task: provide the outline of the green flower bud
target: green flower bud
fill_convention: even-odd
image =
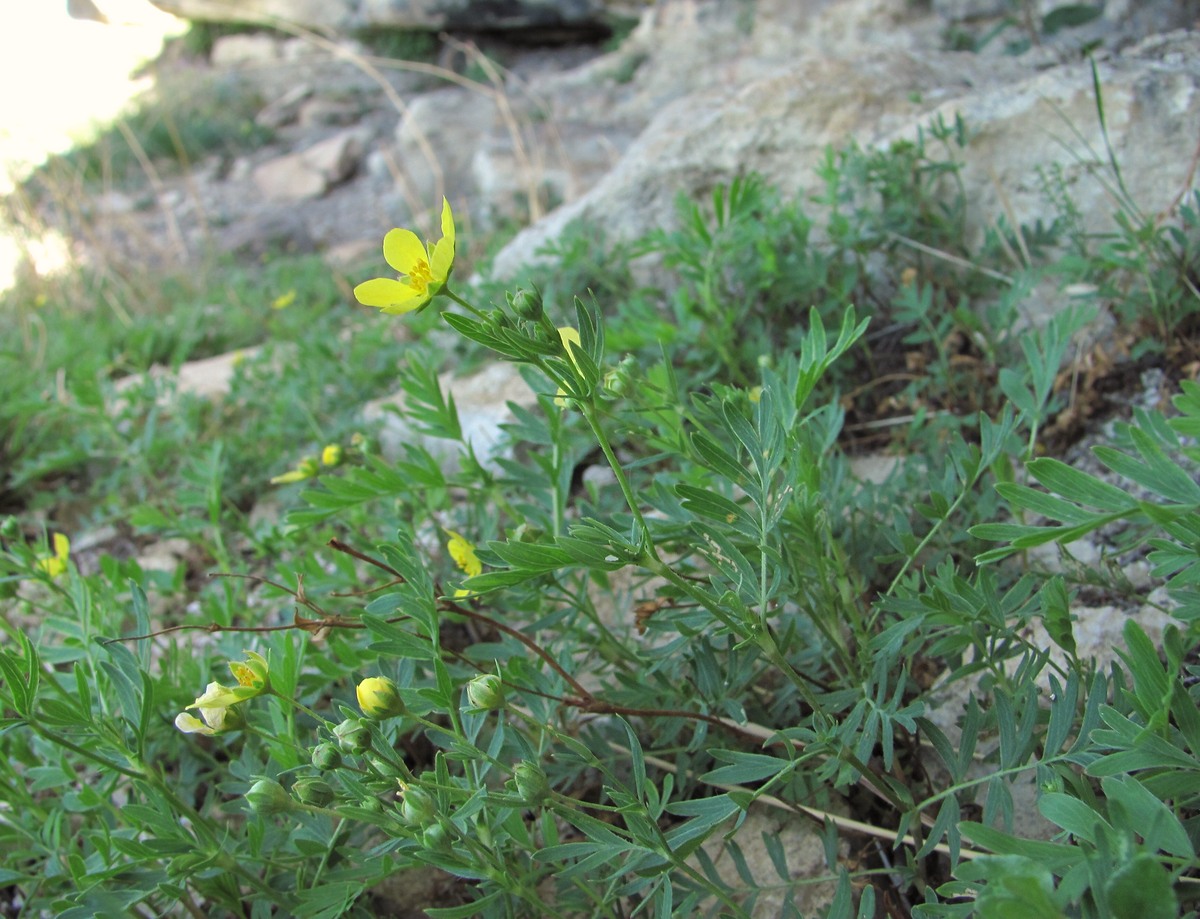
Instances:
[[[406,710],[395,682],[385,677],[370,677],[361,681],[357,687],[357,697],[360,708],[365,716],[377,720],[403,715]]]
[[[509,316],[502,310],[497,308],[492,310],[487,313],[486,324],[487,328],[494,332],[508,328],[512,328],[513,324]]]
[[[606,372],[603,378],[603,393],[611,397],[620,397],[628,391],[633,379],[636,362],[632,356],[627,356],[615,367]]]
[[[434,823],[425,829],[422,835],[422,843],[426,849],[439,852],[448,852],[453,844],[449,831],[441,823]]]
[[[334,790],[329,783],[317,777],[304,777],[296,781],[293,786],[293,793],[301,803],[315,807],[323,808],[328,806],[334,799]]]
[[[342,765],[342,756],[337,746],[331,742],[324,742],[313,748],[311,761],[314,767],[323,771],[336,769]]]
[[[270,816],[285,813],[295,808],[295,802],[279,782],[272,779],[263,778],[254,783],[244,796],[251,809],[257,814],[264,816]]]
[[[333,729],[333,733],[337,738],[338,745],[343,752],[356,755],[363,754],[371,748],[371,738],[369,730],[357,718],[348,718]]]
[[[430,793],[419,787],[409,786],[401,794],[401,804],[400,808],[401,816],[405,823],[414,827],[426,827],[434,823],[437,817],[437,808],[436,801]]]
[[[0,538],[7,540],[15,540],[19,538],[21,534],[21,528],[19,523],[15,516],[8,515],[4,518],[0,525]]]
[[[538,764],[530,762],[522,762],[515,767],[513,777],[517,792],[528,806],[538,806],[550,797],[551,791],[548,779],[545,773]]]
[[[533,322],[539,322],[544,315],[543,300],[541,293],[536,288],[532,290],[520,289],[510,298],[510,303],[514,312],[518,317]]]
[[[467,699],[473,711],[488,711],[503,708],[505,700],[505,694],[502,681],[497,674],[481,674],[473,679],[467,684],[466,691]]]

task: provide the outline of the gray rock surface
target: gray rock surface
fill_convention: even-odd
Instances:
[[[445,29],[479,31],[545,29],[576,29],[593,30],[603,26],[606,7],[600,0],[236,0],[152,0],[163,10],[187,19],[261,23],[271,25],[283,23],[312,29],[338,29],[391,28],[434,31]]]

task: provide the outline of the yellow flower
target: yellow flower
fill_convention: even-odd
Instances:
[[[475,546],[458,533],[447,528],[445,531],[450,537],[447,547],[449,554],[459,568],[469,577],[473,577],[482,573],[482,565],[475,553]]]
[[[383,249],[385,259],[392,268],[404,276],[404,280],[377,278],[369,280],[355,287],[354,294],[357,300],[364,305],[380,308],[383,313],[402,314],[422,309],[445,288],[452,269],[455,255],[455,229],[452,212],[448,202],[444,198],[441,219],[442,238],[434,246],[424,245],[412,230],[396,228],[388,232],[384,238]]]
[[[365,716],[373,719],[380,720],[404,714],[405,708],[395,683],[386,677],[370,677],[361,681],[357,686],[356,693],[359,706]]]
[[[53,552],[51,556],[42,558],[37,561],[37,567],[53,579],[66,573],[70,547],[69,539],[64,534],[56,533],[52,537]]]
[[[271,484],[284,484],[302,481],[316,477],[320,471],[316,457],[309,456],[303,458],[296,467],[283,474],[273,477],[269,480]]]
[[[290,290],[274,299],[271,304],[272,309],[280,310],[290,306],[295,300],[297,295],[295,289]]]
[[[581,347],[581,339],[578,331],[572,327],[567,326],[557,328],[563,346],[567,353],[573,365],[578,369],[578,365],[572,351],[572,346]],[[561,386],[554,401],[557,407],[564,408],[569,404],[569,400],[565,398],[566,392]]]
[[[267,659],[256,653],[247,651],[248,660],[241,662],[230,662],[229,667],[238,685],[231,688],[215,681],[209,683],[204,693],[175,718],[175,724],[178,729],[186,733],[214,734],[220,731],[236,729],[244,723],[240,713],[232,711],[233,706],[269,691],[269,671]],[[190,709],[199,710],[200,719],[187,713]]]
[[[337,444],[329,444],[323,448],[321,456],[321,463],[326,466],[334,467],[340,464],[343,458],[343,448]]]
[[[267,660],[256,652],[246,651],[248,658],[245,662],[230,662],[229,666],[232,674],[239,683],[238,690],[247,689],[253,690],[252,695],[257,695],[267,690],[269,681],[269,668]]]

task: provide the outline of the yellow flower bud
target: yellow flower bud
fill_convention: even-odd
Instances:
[[[395,683],[386,677],[369,677],[359,682],[356,692],[359,706],[365,716],[378,720],[402,715],[406,710]]]

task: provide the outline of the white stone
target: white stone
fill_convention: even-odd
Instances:
[[[444,373],[439,380],[443,392],[454,399],[464,440],[471,445],[485,467],[498,472],[496,460],[503,455],[500,448],[502,436],[501,426],[516,420],[507,403],[528,406],[536,403],[535,395],[520,375],[515,364],[497,361],[466,378]],[[429,437],[416,432],[403,416],[404,393],[369,402],[363,413],[366,420],[382,419],[384,425],[379,439],[384,458],[395,460],[402,457],[404,444],[417,443],[424,447],[450,471],[458,468],[459,448],[455,442]]]
[[[211,51],[210,58],[214,66],[230,66],[265,63],[278,60],[280,56],[280,44],[276,38],[265,34],[236,34],[219,37],[214,43]]]

